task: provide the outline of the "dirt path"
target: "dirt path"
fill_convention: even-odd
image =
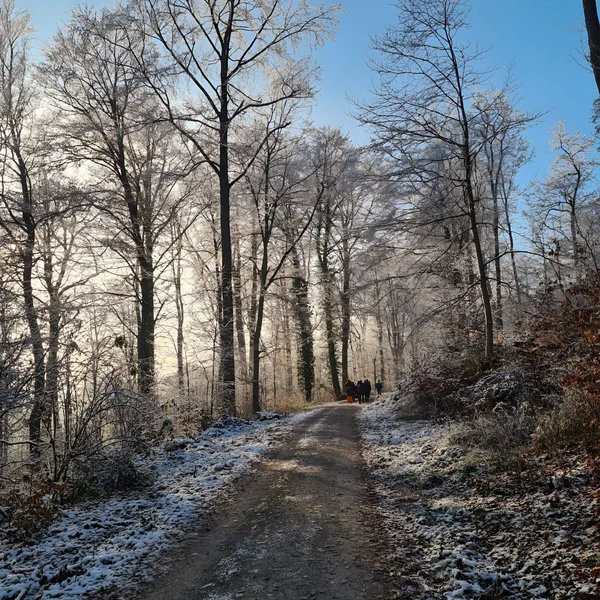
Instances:
[[[178,552],[167,573],[141,594],[140,600],[263,600],[271,598],[279,600],[375,600],[388,597],[378,570],[378,549],[381,545],[379,521],[362,477],[356,415],[358,407],[341,405],[320,410],[299,425],[283,447],[271,453],[255,471],[241,480],[236,497],[219,512],[209,531],[196,532]]]

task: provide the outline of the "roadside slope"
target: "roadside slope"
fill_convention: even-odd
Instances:
[[[417,600],[424,599],[510,598],[514,600],[583,598],[600,598],[598,585],[591,576],[600,572],[596,567],[600,553],[598,534],[599,497],[596,484],[580,461],[565,455],[561,468],[546,456],[523,457],[516,471],[506,456],[491,457],[456,443],[456,426],[439,424],[411,417],[411,407],[401,396],[386,397],[363,410],[360,418],[366,458],[377,495],[384,524],[393,545],[391,560],[396,563],[396,584],[405,599]]]

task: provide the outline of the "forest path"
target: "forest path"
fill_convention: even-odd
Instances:
[[[268,454],[254,472],[242,478],[236,487],[236,495],[216,515],[209,531],[196,532],[178,551],[166,574],[160,577],[141,594],[140,600],[267,600],[376,600],[384,597],[385,584],[380,573],[379,555],[383,542],[377,513],[363,477],[357,420],[358,406],[338,405],[318,410],[298,425],[282,446]]]

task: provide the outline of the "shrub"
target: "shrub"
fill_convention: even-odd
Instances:
[[[509,454],[531,443],[531,437],[535,429],[537,421],[535,417],[515,411],[486,415],[478,415],[465,424],[461,432],[455,436],[462,443],[490,451],[503,459]]]
[[[16,541],[25,541],[46,527],[54,520],[59,506],[67,489],[66,483],[58,484],[51,481],[45,481],[37,484],[27,491],[19,490],[14,490],[2,499],[5,506],[1,509],[2,521],[2,530],[12,539]]]
[[[598,442],[598,437],[600,433],[600,414],[596,398],[590,398],[580,391],[573,389],[567,389],[563,403],[541,419],[535,434],[536,445],[540,449],[553,451],[571,446],[583,444],[587,448],[593,448]]]
[[[135,461],[135,456],[131,451],[123,450],[117,450],[112,452],[91,457],[77,464],[74,469],[70,485],[70,496],[74,499],[89,496],[109,495],[116,492],[142,488],[151,485],[155,479],[155,475],[153,471]]]

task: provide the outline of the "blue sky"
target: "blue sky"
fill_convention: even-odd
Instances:
[[[513,76],[522,109],[537,113],[549,112],[528,134],[536,153],[533,163],[525,168],[521,178],[521,185],[535,175],[544,176],[551,160],[549,127],[564,119],[569,130],[593,133],[593,127],[590,120],[592,104],[597,94],[592,74],[582,66],[582,43],[586,42],[581,4],[580,0],[470,0],[471,9],[469,38],[477,42],[480,48],[488,48],[487,60],[490,66],[498,66],[497,74],[499,81],[506,72],[506,66],[513,62]],[[396,10],[387,0],[345,0],[346,11],[335,43],[319,51],[318,57],[322,65],[322,96],[314,114],[316,124],[337,123],[350,132],[357,141],[365,142],[369,139],[345,113],[351,110],[343,95],[365,97],[371,82],[371,75],[366,64],[366,56],[369,52],[369,35],[380,33],[395,18]]]
[[[472,6],[470,38],[477,41],[481,48],[489,48],[487,59],[490,66],[499,66],[499,78],[507,64],[514,63],[513,77],[522,98],[521,109],[535,112],[550,111],[528,134],[536,151],[534,162],[522,173],[522,184],[535,174],[543,176],[551,159],[548,129],[559,120],[566,120],[568,129],[591,133],[593,128],[590,122],[591,106],[597,94],[592,74],[583,67],[581,53],[585,41],[581,0],[469,0]],[[368,142],[368,137],[348,114],[351,109],[346,96],[364,98],[371,83],[371,76],[366,60],[370,45],[369,36],[381,33],[387,24],[395,18],[396,10],[388,0],[340,0],[346,9],[336,41],[318,50],[315,57],[322,67],[321,93],[313,112],[315,125],[338,125],[359,143]],[[49,40],[60,23],[68,18],[69,10],[79,2],[75,0],[16,0],[19,7],[30,10],[40,40]],[[112,6],[113,0],[91,0],[90,4]]]

